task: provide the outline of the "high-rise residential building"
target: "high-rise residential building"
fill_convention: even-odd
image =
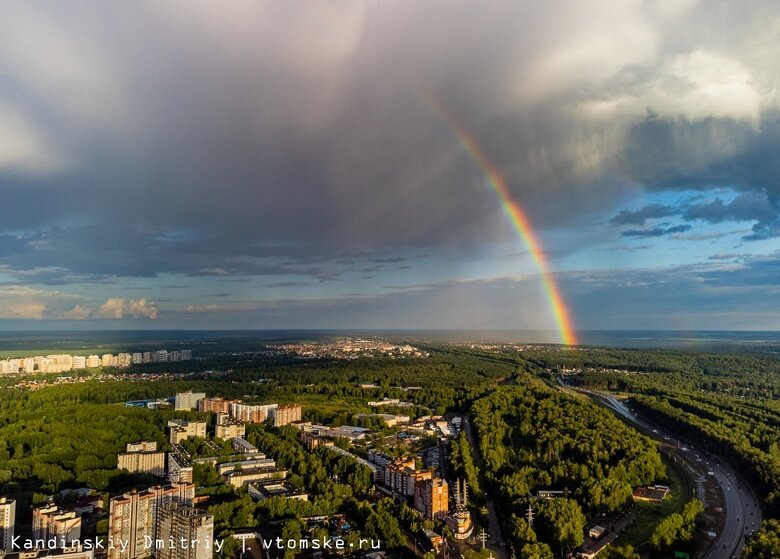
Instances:
[[[206,423],[202,421],[170,420],[167,425],[169,429],[169,439],[172,444],[178,444],[190,437],[206,438]]]
[[[87,549],[86,546],[75,546],[64,549],[60,548],[53,549],[45,548],[41,548],[29,550],[25,549],[9,552],[4,555],[0,554],[3,559],[94,559],[95,555],[94,549]]]
[[[159,514],[157,539],[165,544],[155,551],[155,559],[211,559],[213,552],[213,533],[214,525],[213,516],[204,511],[177,503],[169,503],[162,506]],[[167,545],[172,540],[179,544],[174,546]],[[180,545],[185,541],[188,545]]]
[[[191,483],[193,480],[193,468],[192,466],[185,456],[180,453],[173,452],[168,454],[168,480],[172,483]]]
[[[104,354],[101,358],[101,366],[104,367],[112,367],[116,365],[116,359],[114,355],[110,354]]]
[[[154,550],[148,544],[149,539],[157,539],[159,514],[160,508],[170,503],[192,506],[194,496],[194,485],[186,483],[165,486],[156,486],[140,492],[134,491],[111,499],[110,504],[108,537],[115,542],[126,542],[125,549],[120,546],[108,549],[108,559],[136,559],[150,556]]]
[[[439,477],[435,479],[428,479],[415,484],[414,505],[417,510],[427,519],[443,519],[447,514],[449,510],[449,488],[447,482]]]
[[[284,405],[280,405],[271,411],[271,416],[274,426],[281,426],[289,424],[293,422],[301,420],[301,404],[286,404]]]
[[[235,419],[247,423],[262,423],[268,418],[271,411],[277,407],[277,404],[259,405],[249,405],[236,402],[230,403],[230,415]]]
[[[101,359],[99,356],[95,355],[91,355],[86,358],[86,360],[85,364],[87,368],[97,368],[101,366]]]
[[[157,451],[158,447],[156,441],[140,441],[132,443],[126,443],[126,453],[145,452],[152,452]]]
[[[135,364],[140,364],[144,362],[143,359],[143,353],[137,352],[136,352],[132,354],[132,363]]]
[[[118,454],[117,459],[117,468],[126,470],[132,473],[148,473],[153,475],[162,476],[165,474],[165,452],[157,451],[157,442],[142,441],[137,443],[129,443],[127,446],[127,452]]]
[[[152,361],[152,353],[150,352],[144,352],[143,355],[143,363],[151,363]]]
[[[74,368],[74,357],[66,354],[54,354],[42,358],[38,357],[35,358],[39,366],[39,370],[49,373],[56,373],[67,372]]]
[[[231,404],[240,403],[240,400],[228,400],[221,397],[213,397],[211,398],[204,398],[198,401],[198,411],[217,413],[230,413]]]
[[[0,497],[0,549],[7,552],[12,550],[12,543],[15,531],[15,523],[16,519],[15,514],[16,500]]]
[[[73,369],[82,369],[86,368],[86,358],[85,356],[75,355],[77,356],[73,356]]]
[[[384,466],[384,484],[394,492],[407,497],[413,497],[415,494],[415,487],[417,483],[433,477],[431,471],[417,471],[415,468],[415,460],[411,457],[404,457],[393,460]]]
[[[181,360],[188,360],[192,359],[192,350],[188,349],[183,349],[185,350],[181,350]]]
[[[218,438],[227,440],[239,437],[243,438],[245,435],[245,424],[237,420],[232,418],[228,414],[220,413],[217,416],[217,423],[215,429],[215,437]]]
[[[157,363],[164,362],[168,362],[168,350],[159,350],[152,353],[152,361]]]
[[[175,410],[182,411],[189,410],[193,410],[197,408],[198,402],[206,397],[206,394],[201,392],[196,393],[191,391],[177,393],[175,396]]]
[[[81,536],[81,518],[73,511],[67,511],[60,508],[54,504],[50,504],[33,509],[32,531],[33,539],[36,540],[40,539],[45,540],[54,538],[58,541],[70,542],[74,540],[79,540]]]

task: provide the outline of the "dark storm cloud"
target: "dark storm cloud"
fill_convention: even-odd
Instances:
[[[746,236],[744,240],[757,240],[780,235],[778,220],[780,213],[780,160],[771,154],[780,151],[780,119],[775,111],[763,115],[761,127],[757,129],[745,123],[720,119],[693,123],[660,121],[642,124],[634,128],[629,136],[628,169],[634,178],[650,188],[660,190],[673,188],[706,190],[725,187],[742,192],[732,201],[727,203],[720,199],[703,203],[688,202],[680,207],[684,219],[715,223],[727,221],[755,221],[753,234]]]
[[[657,228],[638,230],[627,230],[621,233],[621,237],[636,238],[644,238],[659,237],[672,234],[685,232],[691,229],[691,225],[678,225],[666,228]]]
[[[743,237],[743,240],[752,241],[764,240],[773,238],[780,237],[780,218],[773,221],[754,224],[752,228],[752,233]]]
[[[773,204],[765,191],[752,191],[741,194],[728,204],[724,203],[720,198],[709,203],[701,204],[692,204],[686,207],[683,216],[687,220],[700,220],[712,223],[717,223],[725,221],[758,221],[763,223],[771,221],[778,215],[778,210]]]
[[[644,206],[638,210],[632,210],[626,209],[622,210],[610,220],[610,223],[617,225],[639,225],[643,226],[648,219],[652,219],[666,217],[674,215],[679,211],[675,208],[670,206],[659,204],[650,204]]]
[[[776,236],[780,138],[774,66],[778,47],[765,23],[775,8],[771,1],[734,5],[695,1],[670,3],[607,2],[588,5],[572,0],[544,4],[500,1],[476,8],[471,2],[382,3],[342,2],[315,5],[286,2],[137,2],[122,4],[7,2],[0,9],[0,179],[0,205],[4,210],[0,253],[15,270],[61,269],[97,281],[115,276],[153,277],[161,273],[223,276],[298,275],[321,281],[342,278],[347,261],[389,263],[396,251],[413,252],[447,244],[467,250],[510,234],[492,189],[421,92],[439,99],[481,145],[539,229],[577,227],[592,213],[614,207],[615,194],[627,181],[648,189],[733,187],[752,199],[765,192],[767,206],[722,210],[757,220],[751,238]],[[616,223],[643,225],[663,208],[615,215]],[[729,33],[712,33],[719,21],[730,21]],[[718,68],[730,76],[725,85]]]

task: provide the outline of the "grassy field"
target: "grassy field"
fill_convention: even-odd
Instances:
[[[670,493],[661,503],[637,502],[634,506],[634,520],[614,542],[612,546],[631,545],[640,550],[648,540],[661,520],[674,513],[680,513],[688,499],[687,492],[687,485],[682,473],[674,464],[665,457],[664,459],[669,473],[669,481]]]

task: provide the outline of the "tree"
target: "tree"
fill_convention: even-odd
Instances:
[[[778,556],[778,550],[780,550],[780,521],[776,519],[771,519],[764,522],[760,530],[757,532],[752,540],[746,547],[743,554],[744,559],[776,559]]]
[[[556,559],[552,551],[548,545],[544,543],[530,543],[523,546],[520,551],[520,556],[524,559]]]
[[[580,508],[579,504],[574,500],[565,498],[554,498],[542,502],[537,506],[538,522],[544,535],[543,539],[548,542],[556,544],[560,548],[562,557],[567,549],[581,545],[584,540],[584,527],[586,519]]]
[[[667,550],[678,544],[684,544],[693,540],[699,518],[703,512],[703,504],[697,499],[691,499],[685,506],[682,513],[674,513],[663,519],[656,528],[650,539],[650,543],[659,550]]]
[[[627,546],[610,547],[607,548],[607,552],[606,559],[640,559],[640,555],[634,550],[633,546],[629,545],[625,545]]]
[[[303,527],[300,521],[294,519],[290,519],[284,525],[281,534],[281,538],[286,548],[284,555],[284,559],[292,559],[299,554],[298,545],[303,536]]]
[[[510,520],[511,531],[510,535],[516,548],[520,548],[528,543],[534,543],[537,541],[537,537],[535,533],[524,518],[513,515]]]

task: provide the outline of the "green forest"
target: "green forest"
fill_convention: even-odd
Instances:
[[[517,379],[517,385],[498,388],[472,405],[473,422],[479,435],[479,449],[484,461],[486,484],[500,506],[504,518],[518,518],[524,515],[529,504],[538,508],[538,520],[535,531],[522,529],[522,523],[508,526],[516,550],[540,540],[561,555],[582,543],[585,518],[619,510],[631,503],[632,487],[666,478],[665,467],[655,446],[647,439],[596,404],[564,394],[525,374]],[[534,499],[539,489],[563,491],[564,497],[539,501]]]

